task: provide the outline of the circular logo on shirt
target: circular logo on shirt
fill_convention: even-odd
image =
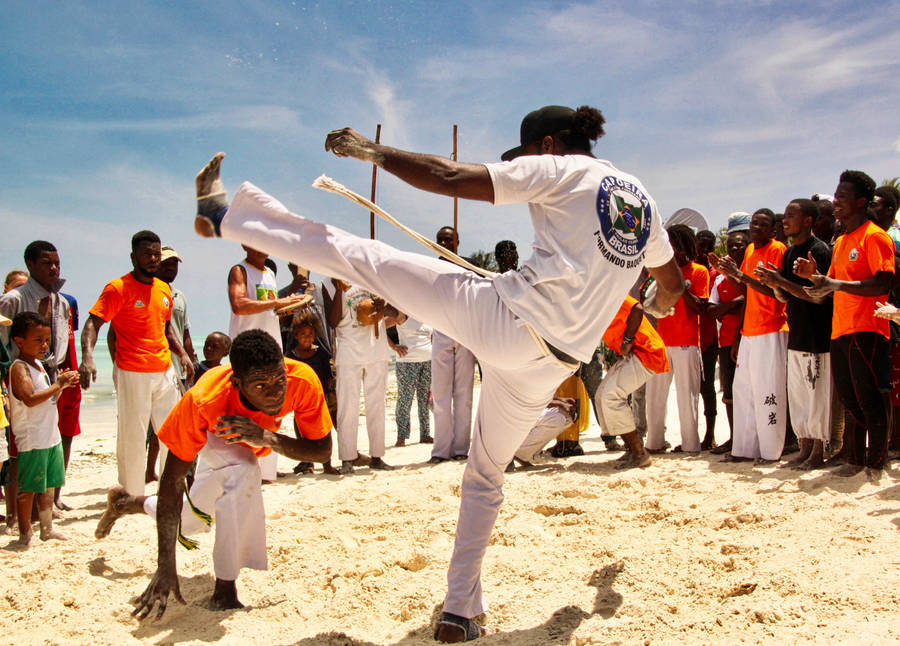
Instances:
[[[629,268],[637,266],[643,262],[643,257],[650,230],[652,214],[649,199],[637,185],[618,177],[609,175],[600,182],[596,205],[600,227],[595,233],[598,249],[606,259],[618,266]]]
[[[859,258],[859,253],[857,248],[854,248],[850,250],[849,255],[849,260],[851,261],[855,261]]]
[[[163,296],[163,305],[165,308],[169,308],[170,303],[168,298],[169,297]]]

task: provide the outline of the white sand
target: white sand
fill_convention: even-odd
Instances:
[[[509,475],[505,499],[484,564],[485,593],[491,606],[486,621],[502,631],[484,644],[896,644],[900,639],[900,473],[895,463],[879,483],[835,477],[828,472],[806,473],[722,463],[714,456],[663,456],[648,469],[623,473],[611,469],[616,454],[605,453],[594,424],[582,440],[588,454]],[[360,469],[351,477],[289,476],[266,488],[269,572],[244,571],[238,581],[239,594],[248,609],[213,613],[203,606],[212,589],[211,535],[200,536],[201,550],[177,553],[186,607],[172,601],[163,621],[140,623],[130,616],[132,599],[144,589],[156,567],[155,525],[145,516],[120,519],[109,538],[96,542],[92,533],[105,503],[105,489],[115,481],[115,412],[89,403],[83,414],[84,435],[76,439],[65,499],[76,508],[57,526],[73,538],[65,543],[39,541],[25,554],[7,550],[14,537],[0,538],[0,642],[34,644],[222,643],[227,644],[430,644],[431,626],[442,599],[458,507],[462,463],[425,466],[431,446],[417,444],[387,451],[386,461],[403,467],[390,473]],[[670,407],[669,440],[677,443],[677,423]],[[717,435],[723,440],[728,429],[722,414]],[[388,444],[395,440],[393,420],[388,421]]]

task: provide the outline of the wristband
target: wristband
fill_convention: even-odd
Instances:
[[[634,336],[628,337],[630,336],[623,336],[623,344],[633,344],[634,340]]]

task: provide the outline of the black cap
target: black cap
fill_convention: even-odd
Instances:
[[[505,152],[501,156],[501,161],[509,161],[521,155],[525,146],[541,139],[545,136],[569,129],[573,126],[575,111],[569,107],[561,106],[545,106],[526,115],[522,121],[520,129],[520,145]]]

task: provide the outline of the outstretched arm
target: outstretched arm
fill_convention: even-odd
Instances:
[[[349,127],[329,132],[326,139],[325,149],[341,157],[351,157],[377,165],[414,187],[430,192],[453,197],[493,202],[494,198],[493,184],[485,166],[476,164],[465,164],[438,156],[412,153],[374,143]]]
[[[192,463],[181,460],[169,451],[159,485],[157,516],[158,558],[158,568],[146,590],[141,594],[132,615],[144,620],[157,607],[156,620],[160,619],[166,610],[169,594],[173,593],[176,599],[182,604],[186,603],[181,594],[176,567],[175,548],[181,514],[185,479]]]

